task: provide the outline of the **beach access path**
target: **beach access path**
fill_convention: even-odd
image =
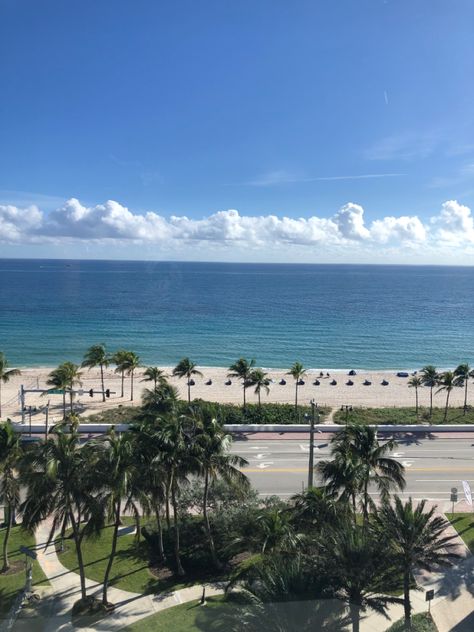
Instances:
[[[408,387],[408,378],[396,377],[397,371],[358,371],[356,376],[348,376],[348,371],[323,370],[324,376],[319,378],[320,370],[309,370],[304,379],[305,384],[298,387],[298,400],[300,404],[308,404],[314,398],[320,406],[337,407],[344,405],[375,407],[398,407],[415,406],[415,390]],[[130,378],[124,378],[124,397],[121,397],[121,378],[111,367],[105,370],[105,388],[111,390],[111,396],[102,403],[100,373],[98,369],[82,369],[81,381],[83,393],[75,396],[75,406],[81,415],[92,414],[104,409],[140,404],[142,389],[151,387],[152,383],[143,381],[143,369],[137,370],[134,381],[134,401],[130,402]],[[241,381],[231,378],[231,384],[226,386],[228,369],[219,367],[198,367],[204,376],[194,376],[195,385],[191,387],[191,396],[211,401],[240,404],[243,398]],[[13,378],[2,386],[2,413],[16,421],[20,420],[19,393],[21,383],[28,389],[47,389],[46,380],[53,367],[21,368],[22,374]],[[262,392],[262,402],[295,403],[295,384],[293,378],[286,374],[287,369],[265,369],[272,381],[268,395]],[[53,424],[62,418],[62,395],[56,394],[42,396],[38,393],[27,393],[25,402],[27,407],[32,406],[32,423],[44,423],[45,416],[42,410],[50,400],[50,420]],[[455,388],[450,396],[450,406],[462,406],[464,399],[464,388]],[[170,377],[170,382],[177,388],[182,399],[187,399],[187,380]],[[420,406],[429,406],[430,388],[422,387],[418,389]],[[246,395],[248,403],[258,403],[252,388],[247,388]],[[434,396],[434,406],[444,406],[445,396],[441,393]],[[171,376],[172,367],[162,367],[166,374]],[[94,397],[89,396],[90,389],[94,389]],[[317,380],[321,383],[317,386],[313,383]],[[371,385],[363,385],[366,379]],[[384,379],[389,385],[381,385]],[[346,384],[350,379],[354,385]],[[286,384],[279,384],[284,379]],[[335,379],[336,385],[330,384]]]

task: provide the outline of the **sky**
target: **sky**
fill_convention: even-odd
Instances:
[[[438,263],[474,265],[474,2],[468,0],[98,0],[0,0],[0,257],[36,257],[309,262]]]

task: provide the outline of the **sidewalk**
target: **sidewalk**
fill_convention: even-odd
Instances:
[[[61,563],[56,553],[54,543],[50,544],[45,551],[44,544],[48,539],[49,525],[43,522],[36,532],[37,550],[38,561],[49,580],[52,587],[51,594],[45,597],[48,603],[44,604],[44,609],[48,611],[48,618],[42,632],[75,632],[76,630],[71,621],[71,610],[73,605],[80,597],[79,575],[65,568]],[[113,587],[108,588],[108,600],[116,605],[115,611],[100,621],[96,622],[90,627],[80,627],[84,632],[109,631],[119,630],[143,618],[170,607],[183,603],[201,598],[203,586],[197,585],[168,593],[156,595],[133,593]],[[96,595],[100,598],[102,585],[90,580],[86,580],[88,595]],[[223,593],[223,589],[215,585],[206,585],[206,596],[211,596]]]

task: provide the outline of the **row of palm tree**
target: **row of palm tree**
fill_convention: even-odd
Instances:
[[[396,446],[394,441],[379,443],[375,429],[350,423],[331,440],[331,459],[318,462],[316,469],[323,486],[304,491],[287,502],[262,510],[251,529],[233,540],[227,548],[252,552],[256,555],[237,568],[230,582],[255,595],[254,607],[241,617],[248,623],[247,630],[255,630],[263,611],[258,600],[289,580],[287,572],[293,573],[287,598],[306,598],[311,590],[314,597],[334,597],[347,604],[353,631],[359,631],[360,617],[368,608],[384,614],[389,604],[398,600],[404,603],[407,630],[411,624],[410,581],[415,568],[431,569],[435,564],[448,564],[452,558],[451,539],[443,534],[446,522],[425,509],[424,502],[417,506],[389,494],[405,489],[404,467],[388,455]],[[178,501],[190,478],[202,480],[201,507],[206,546],[217,573],[223,569],[222,550],[216,544],[212,518],[209,513],[209,491],[220,478],[237,490],[250,486],[242,470],[247,461],[229,451],[231,439],[214,416],[213,409],[202,404],[191,406],[186,415],[177,415],[175,410],[143,422],[121,435],[112,430],[106,435],[81,443],[75,416],[56,426],[48,437],[35,445],[23,447],[10,422],[0,425],[0,491],[8,508],[3,556],[3,571],[8,569],[8,543],[14,509],[21,513],[23,526],[33,532],[46,518],[51,520],[49,541],[69,528],[77,556],[81,598],[87,604],[86,576],[82,552],[87,538],[99,533],[107,523],[112,526],[111,546],[103,579],[102,603],[110,608],[108,590],[123,513],[133,514],[139,532],[143,515],[154,522],[160,560],[172,553],[176,575],[185,575],[181,555],[181,527],[183,518]],[[403,599],[388,596],[395,576],[403,578]],[[381,495],[381,505],[374,505],[369,491],[374,486]],[[164,530],[173,550],[165,551]],[[20,504],[19,486],[25,490],[25,500]],[[160,373],[153,382],[160,388]]]
[[[421,369],[420,373],[412,376],[408,382],[408,386],[415,389],[415,398],[416,414],[418,418],[419,406],[418,389],[424,386],[430,388],[430,401],[429,416],[432,417],[433,411],[433,392],[436,387],[436,394],[442,392],[446,392],[446,400],[444,414],[444,421],[447,420],[449,401],[451,393],[456,387],[460,387],[464,388],[464,402],[463,409],[465,415],[468,408],[468,389],[469,379],[474,377],[474,370],[466,362],[457,366],[454,371],[448,370],[443,372],[439,372],[434,365],[427,365]]]

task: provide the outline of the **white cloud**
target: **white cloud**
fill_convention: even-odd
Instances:
[[[331,217],[312,216],[295,218],[273,215],[243,216],[236,210],[219,211],[199,219],[182,216],[166,217],[155,212],[136,213],[113,200],[90,207],[83,205],[78,199],[72,198],[50,213],[41,212],[35,205],[22,208],[11,205],[0,206],[0,242],[4,244],[45,244],[65,246],[69,244],[95,244],[96,249],[108,244],[127,245],[133,244],[141,248],[157,247],[163,252],[187,253],[193,248],[204,256],[211,248],[226,257],[226,253],[251,251],[264,257],[270,253],[296,252],[297,248],[309,253],[332,253],[334,257],[359,254],[370,258],[370,253],[384,253],[393,259],[397,252],[402,262],[404,252],[431,253],[457,248],[458,255],[473,251],[474,237],[474,220],[470,208],[454,200],[446,201],[439,212],[424,223],[417,215],[386,216],[366,224],[363,206],[350,202],[342,207]]]

